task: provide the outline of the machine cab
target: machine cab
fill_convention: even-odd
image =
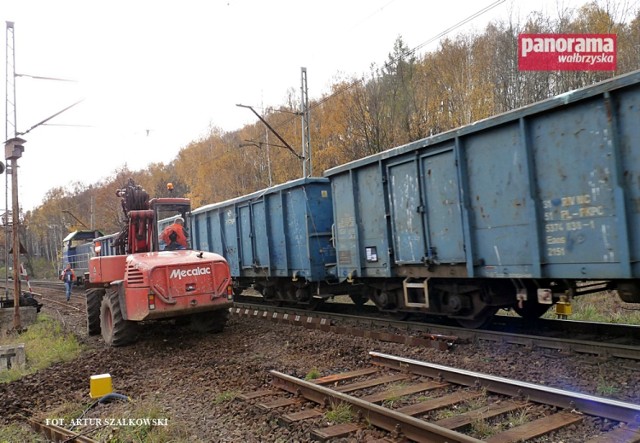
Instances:
[[[150,208],[154,213],[154,218],[156,221],[156,234],[154,237],[154,250],[158,251],[191,249],[191,238],[189,230],[189,219],[191,207],[189,199],[181,198],[156,198],[149,201]]]

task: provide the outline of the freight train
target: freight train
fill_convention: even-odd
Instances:
[[[221,253],[229,263],[237,294],[250,285],[271,301],[313,305],[314,301],[346,292],[358,303],[371,299],[380,310],[400,313],[423,312],[449,317],[466,327],[477,327],[489,321],[499,308],[512,308],[527,319],[541,316],[553,304],[605,289],[617,291],[623,301],[640,304],[640,71],[622,76],[329,169],[320,178],[304,178],[194,210],[191,219],[194,249]]]

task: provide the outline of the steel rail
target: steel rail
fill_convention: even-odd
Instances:
[[[413,441],[429,443],[478,443],[482,441],[437,425],[392,410],[334,390],[273,370],[269,371],[273,378],[272,384],[281,389],[296,395],[301,395],[305,398],[327,407],[331,403],[346,403],[361,414],[362,418],[372,424],[389,432],[401,432],[403,436]]]
[[[505,332],[480,329],[469,329],[460,327],[385,319],[315,311],[311,312],[293,308],[275,307],[262,304],[234,303],[236,308],[274,312],[288,313],[292,315],[319,316],[338,321],[354,321],[366,323],[380,327],[390,326],[399,329],[419,331],[436,335],[457,337],[458,341],[482,341],[521,346],[533,349],[544,349],[582,354],[596,355],[602,357],[614,357],[633,360],[640,360],[640,346],[636,346],[606,342],[599,342],[575,339],[567,339]],[[240,315],[242,313],[232,308],[232,314]],[[266,314],[263,318],[269,318]]]
[[[377,332],[359,327],[350,327],[334,325],[329,318],[325,318],[309,312],[301,313],[289,314],[285,312],[273,312],[263,309],[257,309],[241,308],[236,305],[230,311],[233,315],[240,316],[268,319],[275,322],[287,323],[302,326],[309,329],[318,329],[323,331],[346,335],[369,338],[382,341],[415,346],[420,346],[438,349],[443,351],[451,348],[456,341],[457,337],[432,334],[424,334],[421,336],[414,336],[385,332]]]
[[[494,393],[512,396],[519,396],[528,400],[574,410],[582,413],[627,423],[640,422],[640,405],[584,394],[534,384],[476,372],[464,370],[376,352],[370,352],[369,354],[374,364],[399,370],[409,371],[414,374],[426,376],[444,380],[452,383],[469,386],[480,386]]]
[[[45,435],[49,441],[58,442],[96,443],[100,443],[99,442],[85,435],[79,434],[65,428],[53,424],[49,425],[31,419],[27,419],[30,425],[35,431]]]

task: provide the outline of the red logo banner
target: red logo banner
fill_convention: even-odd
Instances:
[[[518,57],[519,69],[525,71],[569,70],[615,71],[617,61],[617,39],[615,34],[520,34],[518,38]]]

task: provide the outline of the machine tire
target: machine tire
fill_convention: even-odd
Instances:
[[[136,324],[130,321],[124,319],[120,305],[118,295],[118,286],[109,289],[106,293],[102,300],[100,312],[100,319],[101,333],[104,340],[107,345],[115,347],[122,346],[130,343],[135,340],[136,333],[135,328]]]
[[[211,333],[219,333],[223,331],[230,314],[228,309],[220,309],[215,311],[210,311],[191,315],[191,319],[190,328],[196,332]]]
[[[86,308],[87,320],[87,333],[91,336],[100,334],[101,330],[100,314],[101,310],[101,303],[106,291],[100,288],[91,288],[86,291],[86,302],[87,310]]]

